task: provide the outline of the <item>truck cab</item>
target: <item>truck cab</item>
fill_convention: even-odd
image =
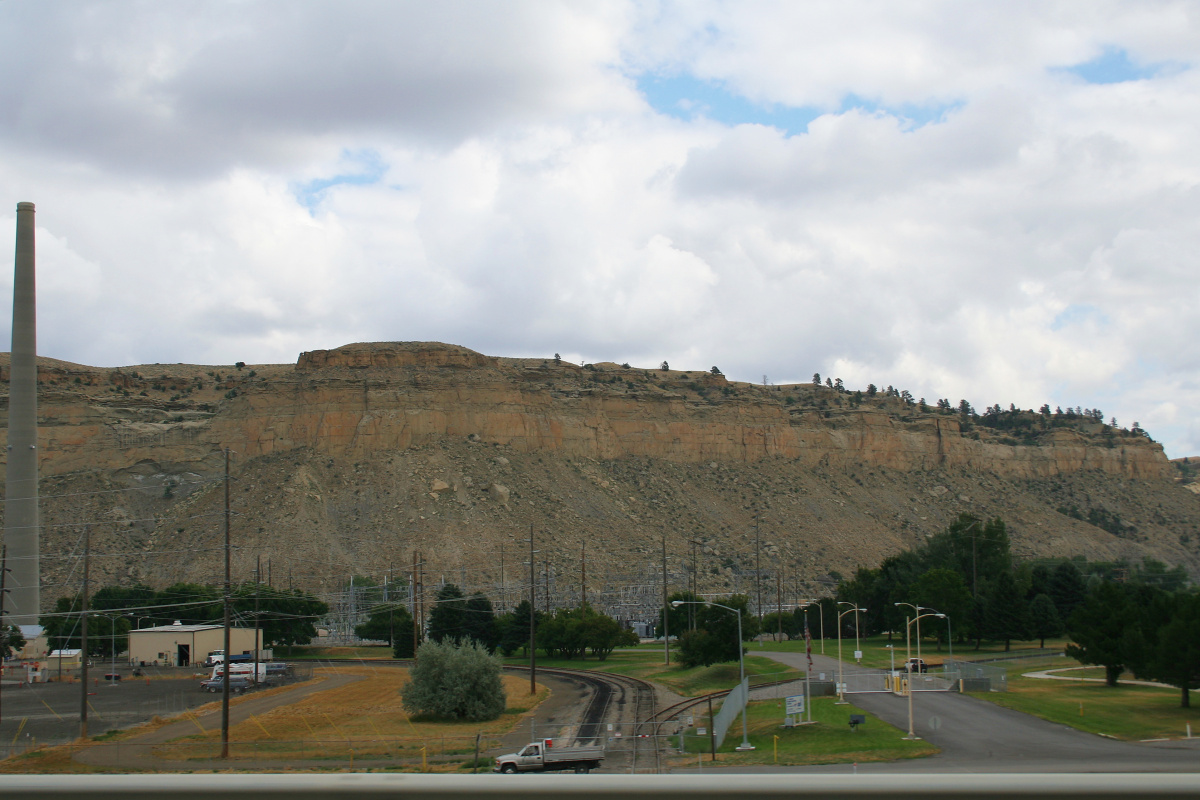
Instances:
[[[518,768],[525,767],[540,766],[542,763],[542,755],[540,743],[531,743],[517,752]]]

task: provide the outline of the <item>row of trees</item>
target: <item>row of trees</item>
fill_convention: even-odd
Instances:
[[[176,621],[186,624],[219,624],[224,618],[223,588],[179,582],[159,591],[145,585],[103,587],[90,597],[88,605],[89,656],[111,656],[128,648],[127,635],[132,628],[171,624]],[[262,584],[245,584],[233,588],[230,611],[235,625],[253,627],[257,619],[265,646],[286,646],[306,644],[316,636],[315,622],[329,611],[327,604],[300,590],[285,590]],[[58,598],[54,612],[42,616],[40,620],[52,649],[80,648],[81,642],[81,595]]]
[[[986,521],[964,513],[944,532],[932,536],[921,546],[885,559],[877,569],[860,568],[851,579],[838,585],[837,598],[868,610],[859,621],[865,635],[902,630],[911,610],[894,605],[898,602],[915,604],[945,613],[951,621],[947,626],[929,625],[922,632],[944,642],[950,627],[958,641],[973,640],[977,649],[984,640],[1005,642],[1007,650],[1013,640],[1054,637],[1064,633],[1073,612],[1087,598],[1089,590],[1117,576],[1136,583],[1177,589],[1186,575],[1149,559],[1142,566],[1112,563],[1090,564],[1079,559],[1054,562],[1017,562],[1012,558],[1006,526],[1000,518]],[[853,618],[846,618],[843,633],[852,633]]]
[[[1103,582],[1090,592],[1070,618],[1066,631],[1073,642],[1067,648],[1067,653],[1084,663],[1104,666],[1108,685],[1115,686],[1122,671],[1129,670],[1138,678],[1160,681],[1181,688],[1181,707],[1190,708],[1190,690],[1200,688],[1200,594],[1193,590],[1167,591],[1152,585]]]
[[[480,592],[467,598],[456,584],[445,584],[438,592],[424,632],[427,639],[439,643],[454,641],[476,642],[490,652],[499,651],[509,657],[518,650],[528,651],[531,615],[528,601],[523,601],[509,613],[496,615],[490,601]],[[586,606],[560,609],[551,614],[536,612],[532,615],[536,631],[537,646],[548,657],[571,659],[584,657],[589,651],[593,658],[604,660],[616,647],[637,645],[637,636],[614,619]],[[397,659],[413,657],[414,627],[411,614],[403,603],[379,604],[369,612],[367,620],[355,628],[355,634],[362,638],[388,641]]]

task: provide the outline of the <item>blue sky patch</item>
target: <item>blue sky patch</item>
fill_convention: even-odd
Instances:
[[[1098,308],[1089,304],[1073,304],[1068,306],[1056,316],[1050,325],[1051,331],[1060,331],[1071,326],[1086,324],[1090,322],[1105,328],[1111,320]]]
[[[843,100],[841,112],[858,109],[871,113],[882,113],[904,121],[907,130],[915,130],[930,124],[943,123],[948,114],[963,107],[963,103],[958,101],[949,103],[931,103],[927,105],[905,104],[895,107],[886,106],[850,93]]]
[[[758,124],[779,128],[791,135],[805,132],[809,123],[823,113],[820,109],[809,107],[798,108],[779,105],[767,106],[752,102],[745,97],[731,92],[718,82],[700,80],[688,74],[666,77],[645,73],[638,77],[638,88],[651,106],[660,113],[687,121],[701,116],[727,125]]]
[[[1102,54],[1089,61],[1068,67],[1056,68],[1051,71],[1071,73],[1089,83],[1098,84],[1109,84],[1148,79],[1157,76],[1167,68],[1168,64],[1141,65],[1131,61],[1126,50],[1110,46],[1105,48]]]
[[[774,127],[792,135],[804,133],[813,120],[833,110],[809,106],[800,107],[756,103],[741,95],[731,92],[720,82],[702,80],[690,75],[662,76],[644,72],[637,80],[638,88],[651,106],[660,113],[687,121],[702,117],[731,126],[741,124],[757,124]],[[960,107],[961,103],[941,103],[922,106],[909,104],[894,108],[885,106],[849,93],[835,112],[844,113],[856,109],[893,116],[904,121],[906,130],[914,130],[928,124],[942,122],[948,113]]]
[[[342,160],[350,170],[327,178],[318,178],[298,186],[294,193],[298,201],[313,213],[329,188],[340,185],[370,185],[378,182],[386,173],[387,167],[377,150],[359,150],[357,151],[343,151]]]

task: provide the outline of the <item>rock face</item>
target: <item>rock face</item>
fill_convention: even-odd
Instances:
[[[715,546],[769,507],[782,525],[797,530],[835,513],[828,503],[878,480],[878,489],[852,501],[863,512],[858,534],[838,522],[804,535],[824,537],[828,563],[809,563],[809,577],[876,561],[913,538],[939,529],[953,513],[913,514],[925,504],[982,514],[1025,513],[1032,528],[1088,529],[1078,549],[1085,554],[1148,555],[1196,566],[1195,550],[1179,537],[1200,538],[1200,499],[1175,484],[1176,469],[1151,440],[1083,419],[1071,421],[1029,413],[1020,435],[890,397],[864,398],[822,386],[760,386],[728,382],[720,375],[488,357],[465,348],[435,343],[373,343],[302,353],[295,365],[87,367],[42,359],[39,380],[41,475],[67,489],[94,482],[140,489],[140,499],[115,509],[51,501],[46,513],[81,520],[91,511],[119,520],[139,549],[125,575],[157,581],[205,577],[208,555],[173,565],[159,553],[197,526],[180,520],[211,502],[211,481],[222,473],[225,449],[233,451],[243,502],[252,504],[258,548],[276,550],[281,533],[307,549],[306,536],[344,540],[366,525],[428,529],[449,543],[469,522],[449,523],[448,505],[469,518],[484,503],[489,523],[548,526],[579,509],[545,499],[565,480],[595,494],[596,521],[580,515],[575,530],[596,524],[609,536],[707,535]],[[1077,506],[1109,508],[1132,485],[1174,510],[1158,523],[1131,498],[1123,518],[1139,520],[1140,539],[1116,536],[1056,512],[1052,487],[1063,486]],[[416,539],[368,558],[372,570],[409,562]],[[649,485],[670,474],[680,512],[664,500],[649,502]],[[479,468],[425,470],[426,454],[440,451]],[[746,480],[736,501],[709,479],[721,476]],[[1072,552],[1049,536],[1029,552]],[[730,565],[712,564],[705,580],[728,581]],[[847,486],[837,492],[813,479],[838,475]],[[628,464],[642,465],[632,483],[619,476]],[[338,545],[339,558],[362,558],[354,547]],[[347,474],[355,474],[357,501],[348,494]],[[692,533],[678,530],[681,513],[689,517]],[[621,526],[604,523],[606,513],[620,516]],[[471,541],[484,553],[489,534]],[[474,563],[491,566],[495,556],[484,554]]]
[[[228,375],[213,384],[229,389],[216,401],[173,408],[170,403],[124,400],[124,409],[59,392],[45,393],[43,475],[103,466],[119,469],[144,459],[173,464],[210,463],[214,453],[229,447],[245,459],[303,448],[349,458],[425,445],[447,436],[502,445],[518,452],[554,452],[569,457],[607,459],[638,456],[684,463],[743,462],[780,458],[833,468],[867,464],[905,471],[933,469],[974,470],[1021,478],[1050,477],[1090,470],[1129,478],[1169,478],[1175,472],[1158,445],[1143,437],[1120,437],[1112,447],[1072,429],[1050,429],[1032,446],[964,435],[958,416],[918,412],[898,401],[880,400],[874,406],[846,407],[843,395],[820,386],[762,387],[744,384],[725,395],[713,391],[711,375],[626,369],[586,370],[573,365],[489,358],[460,347],[422,343],[360,344],[302,354],[294,370],[249,378]],[[97,380],[108,387],[138,387],[131,376],[117,370]]]

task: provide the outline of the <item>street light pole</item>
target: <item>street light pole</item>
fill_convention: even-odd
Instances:
[[[915,735],[914,726],[912,676],[911,663],[911,627],[914,622],[919,623],[920,616],[935,616],[941,618],[946,618],[946,614],[938,613],[917,616],[910,621],[906,616],[906,643],[907,661],[906,672],[907,678],[906,693],[908,697],[908,709],[909,727],[908,734],[902,739],[915,740],[920,738]]]
[[[861,662],[861,649],[859,631],[859,617],[858,615],[859,609],[856,608],[854,617],[855,621],[856,637],[856,645],[855,652],[856,662]]]
[[[919,620],[922,616],[921,611],[933,611],[933,609],[909,603],[897,602],[893,604],[897,607],[902,606],[906,606],[913,609],[915,615],[914,619],[917,623],[917,655],[918,663],[920,663],[921,655],[920,629]],[[907,655],[911,660],[911,652]]]
[[[683,601],[677,600],[670,603],[674,609],[683,604],[708,605],[720,608],[734,613],[737,620],[737,645],[739,664],[740,683],[745,685],[746,679],[744,665],[741,614],[740,610],[713,602]],[[756,749],[748,740],[747,716],[748,712],[748,685],[746,685],[746,701],[742,714],[743,742],[736,749],[740,751],[748,751]]]
[[[840,620],[847,614],[854,612],[857,620],[857,613],[861,611],[865,613],[866,609],[859,609],[855,603],[844,601],[838,601],[838,606],[845,605],[852,606],[852,608],[838,614],[837,618],[838,640],[838,656],[839,668],[838,691],[838,699],[835,704],[847,704],[844,698],[844,664],[842,660],[841,633],[841,629]],[[856,642],[857,640],[857,628],[856,630]]]
[[[823,624],[823,603],[819,600],[815,600],[818,606],[821,637],[821,654],[824,655],[824,644],[825,640]]]

